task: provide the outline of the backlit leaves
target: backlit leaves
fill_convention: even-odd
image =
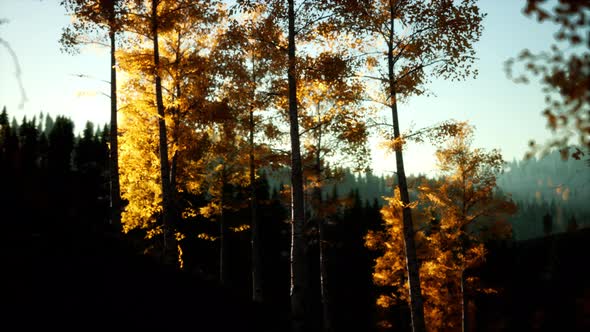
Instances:
[[[379,79],[383,84],[383,89],[389,93],[390,83],[396,84],[396,93],[401,98],[425,93],[425,84],[429,81],[428,76],[439,77],[452,80],[473,76],[477,73],[473,66],[475,59],[474,43],[478,41],[482,32],[482,20],[486,15],[480,13],[475,1],[436,1],[432,2],[399,0],[389,1],[342,0],[342,13],[353,25],[353,29],[364,41],[362,47],[357,48],[362,54],[367,54],[367,77]],[[393,55],[394,77],[387,77],[387,55],[390,49]],[[378,57],[370,53],[380,50],[384,56]],[[393,15],[393,29],[391,29]]]
[[[71,26],[64,28],[60,41],[63,52],[76,53],[79,51],[78,46],[82,44],[95,43],[103,43],[106,39],[109,33],[115,33],[121,30],[126,21],[128,0],[62,0],[60,3],[72,17]]]
[[[175,2],[161,1],[158,9],[165,15],[177,15],[168,18],[172,24],[166,25],[165,32],[160,33],[160,67],[155,69],[153,63],[153,47],[151,41],[140,33],[149,32],[149,22],[144,19],[144,8],[136,8],[133,32],[139,33],[128,37],[125,50],[118,53],[119,63],[123,78],[120,91],[122,120],[121,131],[121,181],[122,195],[129,202],[122,217],[125,231],[139,228],[148,230],[148,236],[160,227],[162,208],[158,131],[158,115],[155,105],[155,96],[152,71],[158,70],[163,86],[166,125],[168,129],[168,159],[171,164],[171,181],[175,185],[174,192],[197,193],[202,189],[202,171],[204,164],[201,159],[206,149],[210,146],[209,138],[202,125],[220,121],[229,117],[223,104],[210,103],[207,99],[212,83],[210,77],[208,53],[210,33],[209,25],[215,16],[215,9],[202,2],[194,2],[189,6]],[[181,217],[194,218],[197,210],[189,205],[178,212]]]

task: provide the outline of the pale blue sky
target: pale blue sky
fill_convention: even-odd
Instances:
[[[489,14],[484,21],[485,27],[481,41],[477,44],[479,77],[462,82],[435,81],[429,88],[437,96],[415,98],[400,106],[400,119],[403,130],[413,123],[416,128],[427,126],[446,119],[467,120],[476,126],[475,146],[487,148],[500,148],[506,160],[524,156],[529,139],[544,141],[549,134],[541,113],[544,106],[544,99],[538,85],[516,85],[507,79],[503,69],[503,62],[527,47],[533,51],[547,49],[552,40],[553,26],[539,23],[522,15],[523,0],[480,0],[481,10]],[[0,37],[9,42],[19,59],[28,100],[23,109],[18,109],[20,94],[14,74],[15,68],[8,52],[0,47],[0,107],[6,105],[10,114],[20,120],[25,114],[29,117],[42,111],[53,115],[64,114],[70,116],[75,122],[77,131],[81,130],[87,120],[102,124],[109,120],[109,100],[99,92],[108,92],[108,85],[100,80],[109,80],[109,59],[107,50],[88,47],[76,56],[61,53],[58,41],[63,27],[69,24],[70,19],[58,4],[59,0],[0,0],[0,18],[11,21],[0,26]],[[419,172],[433,174],[434,166],[434,149],[426,144],[408,146],[405,158],[407,172],[415,174]],[[375,150],[373,157],[373,167],[377,173],[391,173],[394,168],[393,157],[385,155],[383,151]],[[99,91],[95,96],[79,96],[80,91]],[[86,74],[97,79],[82,79],[71,75]]]

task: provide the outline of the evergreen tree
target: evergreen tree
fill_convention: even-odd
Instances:
[[[553,230],[553,219],[552,215],[548,212],[543,216],[542,223],[543,221],[543,231],[545,235],[546,236],[551,235]]]
[[[99,157],[97,149],[97,142],[95,141],[94,130],[94,126],[91,122],[87,122],[81,138],[79,138],[76,146],[75,157],[74,159],[76,168],[79,171],[86,171],[90,167],[92,163],[97,164],[95,158]]]
[[[52,130],[54,125],[54,121],[50,114],[48,114],[45,116],[45,120],[43,132],[48,136],[49,134]]]
[[[577,230],[578,228],[578,224],[575,215],[572,215],[570,219],[568,221],[568,226],[567,231],[569,232],[573,232]]]
[[[72,161],[72,154],[74,147],[75,140],[74,131],[74,123],[69,119],[62,116],[58,116],[55,121],[48,136],[49,145],[48,156],[48,165],[51,172],[55,174],[64,174],[71,171]]]
[[[20,163],[22,169],[26,172],[30,172],[37,166],[36,164],[39,151],[38,142],[38,138],[39,134],[37,130],[36,117],[29,121],[28,122],[25,115],[22,121],[21,125],[19,129],[21,158]]]
[[[4,106],[0,115],[0,167],[4,167],[7,157],[6,152],[7,154],[7,146],[9,139],[11,130],[6,109]]]

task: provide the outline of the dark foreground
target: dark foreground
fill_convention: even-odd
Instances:
[[[498,243],[489,246],[489,253],[486,263],[479,272],[484,283],[499,290],[499,294],[482,297],[478,303],[474,331],[590,331],[590,227],[572,232],[556,234],[542,238],[513,243]]]
[[[111,233],[91,231],[71,227],[29,228],[15,227],[9,222],[4,222],[0,244],[2,264],[0,330],[46,330],[73,331],[102,330],[219,331],[288,331],[287,308],[271,308],[254,305],[239,291],[220,287],[214,283],[160,264],[150,258],[136,253],[130,244]],[[515,243],[507,242],[490,244],[487,262],[477,272],[484,285],[499,290],[498,295],[473,295],[474,308],[470,316],[471,331],[590,331],[590,229],[583,229],[572,233],[559,234],[544,238]],[[389,317],[397,320],[397,331],[407,331],[408,320],[402,307],[400,314]]]
[[[157,263],[150,258],[134,253],[130,246],[120,239],[104,234],[72,234],[62,229],[62,234],[55,232],[34,232],[27,234],[21,229],[12,228],[10,234],[3,232],[2,253],[2,306],[0,326],[11,327],[3,330],[54,330],[58,331],[117,330],[129,329],[133,331],[153,330],[168,331],[194,330],[199,331],[281,331],[285,329],[268,308],[254,306],[248,299],[236,296],[232,290],[219,287],[215,283],[203,280]]]

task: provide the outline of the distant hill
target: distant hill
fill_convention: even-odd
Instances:
[[[543,236],[546,231],[543,227],[543,219],[544,215],[550,215],[552,220],[551,233],[565,232],[569,229],[590,227],[590,168],[586,161],[570,159],[564,161],[557,150],[543,158],[509,162],[504,173],[498,179],[498,185],[504,193],[510,194],[518,206],[520,211],[512,218],[515,238],[521,240]]]

